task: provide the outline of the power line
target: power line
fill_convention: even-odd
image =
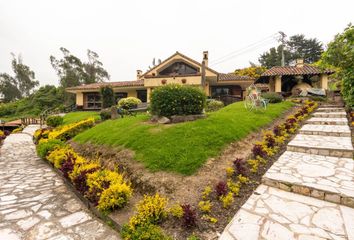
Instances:
[[[224,58],[228,58],[228,57],[246,49],[251,47],[255,45],[257,45],[265,41],[269,41],[270,39],[274,40],[274,38],[278,36],[279,33],[275,33],[262,39],[258,41],[246,46],[242,48],[231,52],[221,57],[215,59],[210,63],[222,61]]]
[[[275,41],[274,39],[269,39],[269,40],[265,42],[259,43],[251,48],[248,48],[240,49],[237,54],[234,54],[227,57],[219,61],[213,63],[211,66],[214,66],[227,61],[232,59],[236,57],[241,55],[259,48],[262,47],[266,46]]]

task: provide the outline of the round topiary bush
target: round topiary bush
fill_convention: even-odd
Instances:
[[[62,124],[63,122],[63,117],[56,115],[51,116],[47,117],[46,122],[47,125],[51,127],[56,127]]]
[[[269,100],[269,103],[277,103],[282,102],[283,99],[282,96],[276,93],[270,92],[266,93],[261,93],[263,94],[261,96],[265,99]]]
[[[127,110],[129,109],[136,108],[138,104],[142,103],[141,102],[141,100],[137,98],[133,97],[126,97],[128,98],[123,98],[119,100],[118,105],[118,107],[120,107]]]
[[[206,102],[206,106],[205,111],[207,112],[211,112],[216,111],[224,107],[224,103],[221,101],[213,99],[208,99]]]
[[[155,89],[151,94],[150,101],[151,99],[151,110],[154,115],[163,116],[168,117],[174,115],[188,115],[201,114],[205,106],[206,98],[205,93],[200,89],[196,87],[185,85],[171,84],[167,84],[169,85],[162,86]]]

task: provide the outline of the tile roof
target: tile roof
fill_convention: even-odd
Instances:
[[[228,74],[223,73],[219,73],[218,81],[251,81],[255,80],[255,79],[249,76],[241,76],[231,73],[226,73]]]
[[[98,89],[104,86],[119,87],[127,87],[140,86],[144,86],[144,81],[142,80],[136,80],[134,81],[127,81],[111,82],[95,83],[89,84],[66,88],[66,90],[85,90],[94,89]]]
[[[319,74],[323,73],[330,74],[334,73],[334,71],[329,69],[323,70],[317,67],[304,64],[304,66],[303,67],[289,66],[283,66],[285,67],[277,66],[273,67],[270,69],[264,72],[261,76],[267,76],[286,75],[304,75]]]

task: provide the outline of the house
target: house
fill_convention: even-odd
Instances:
[[[269,84],[269,91],[272,92],[282,93],[286,95],[295,94],[303,90],[311,88],[320,88],[326,90],[328,89],[328,76],[335,72],[331,70],[323,70],[317,67],[308,64],[304,64],[303,59],[297,59],[295,66],[276,66],[264,72],[261,76],[256,82],[256,84]]]
[[[243,99],[246,88],[253,83],[255,79],[247,76],[240,76],[230,73],[219,73],[208,66],[209,59],[207,51],[204,51],[202,61],[199,62],[177,52],[168,58],[144,73],[140,70],[137,70],[136,80],[130,81],[108,82],[90,84],[66,88],[67,92],[76,94],[76,104],[78,109],[100,109],[102,105],[100,93],[100,87],[108,85],[112,87],[117,101],[122,98],[129,97],[137,97],[143,102],[149,102],[150,93],[157,87],[167,84],[173,83],[190,85],[200,87],[205,92],[208,97],[215,98],[227,101],[234,101]]]

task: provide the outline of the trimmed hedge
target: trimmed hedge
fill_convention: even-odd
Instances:
[[[283,99],[281,95],[280,97],[280,95],[276,93],[269,92],[267,93],[261,93],[263,94],[261,96],[265,99],[269,100],[269,103],[277,103],[282,102]]]
[[[58,139],[49,139],[51,140],[40,141],[36,148],[38,156],[42,158],[43,159],[47,156],[49,152],[53,151],[56,147],[62,147],[66,144],[65,143]]]
[[[47,117],[46,122],[47,125],[51,127],[56,127],[62,124],[63,124],[63,119],[64,121],[63,117],[56,115],[51,116]]]
[[[118,103],[118,107],[120,107],[127,110],[137,107],[137,105],[141,103],[141,100],[137,98],[133,97],[129,97],[121,99],[120,99]]]
[[[201,114],[205,106],[206,100],[206,96],[204,92],[200,89],[196,87],[184,85],[173,84],[169,84],[156,88],[151,94],[151,110],[154,115],[163,116],[168,117],[174,115],[188,115]]]

